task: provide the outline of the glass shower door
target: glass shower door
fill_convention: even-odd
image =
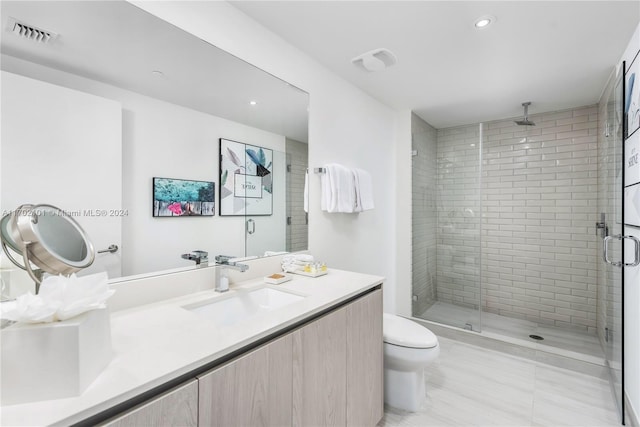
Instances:
[[[247,166],[245,202],[245,256],[261,256],[274,252],[281,252],[287,250],[287,235],[286,231],[287,223],[287,212],[286,199],[287,193],[286,152],[253,146],[247,146],[245,162]]]
[[[623,286],[622,267],[615,262],[622,259],[622,246],[619,240],[612,236],[621,236],[623,231],[622,220],[623,194],[623,135],[622,110],[623,86],[621,75],[609,82],[607,102],[599,111],[603,116],[599,142],[599,187],[598,202],[600,209],[600,216],[596,224],[596,230],[601,239],[598,239],[599,253],[603,255],[599,259],[599,290],[604,296],[602,302],[605,315],[599,333],[603,345],[613,393],[619,409],[622,420],[623,415],[623,315]]]
[[[413,156],[412,168],[413,182],[412,242],[413,254],[413,315],[418,318],[474,331],[480,331],[481,273],[482,164],[481,147],[482,126],[466,126],[436,131],[414,115],[412,122]]]

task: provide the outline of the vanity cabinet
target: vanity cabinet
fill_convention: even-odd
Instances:
[[[340,307],[202,374],[185,384],[169,391],[103,424],[112,427],[141,426],[299,426],[375,426],[383,416],[383,365],[382,290],[378,288]]]
[[[279,338],[199,377],[199,426],[227,426],[231,425],[258,426],[375,426],[383,415],[383,351],[382,328],[382,291],[378,289]]]
[[[200,426],[291,426],[292,374],[292,335],[288,334],[199,377],[199,413],[198,422]]]
[[[341,308],[293,332],[293,426],[346,426],[346,412],[347,334],[346,330],[347,312],[346,308]]]
[[[383,416],[384,408],[384,395],[383,346],[382,291],[378,290],[368,294],[346,307],[347,372],[346,379],[347,403],[346,408],[347,426],[375,426]]]
[[[198,390],[198,382],[194,379],[153,399],[100,425],[107,427],[128,427],[151,426],[176,426],[189,427],[198,425],[198,408],[197,404]]]

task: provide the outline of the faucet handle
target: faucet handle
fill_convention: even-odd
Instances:
[[[208,252],[200,250],[195,250],[189,253],[183,254],[180,256],[184,259],[191,260],[196,262],[196,266],[204,266],[206,262],[207,264],[208,262]]]
[[[235,256],[220,255],[216,255],[215,257],[215,261],[220,264],[229,264],[229,261]]]

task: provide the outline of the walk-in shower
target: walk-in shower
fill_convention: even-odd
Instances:
[[[599,310],[598,295],[598,238],[595,228],[598,216],[598,106],[587,106],[564,111],[536,114],[535,123],[529,119],[526,102],[524,122],[508,119],[444,129],[435,129],[414,114],[412,121],[413,155],[413,237],[412,310],[414,318],[503,338],[511,343],[552,348],[565,355],[575,355],[591,363],[604,365],[603,350],[597,335]]]

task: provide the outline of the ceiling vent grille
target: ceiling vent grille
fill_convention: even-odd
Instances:
[[[9,26],[9,30],[16,35],[23,38],[37,42],[42,43],[49,43],[54,40],[58,36],[55,33],[20,22],[10,17]]]
[[[397,58],[392,52],[384,48],[380,48],[367,52],[356,57],[351,60],[353,64],[362,69],[371,72],[379,71],[394,65],[397,63]]]

